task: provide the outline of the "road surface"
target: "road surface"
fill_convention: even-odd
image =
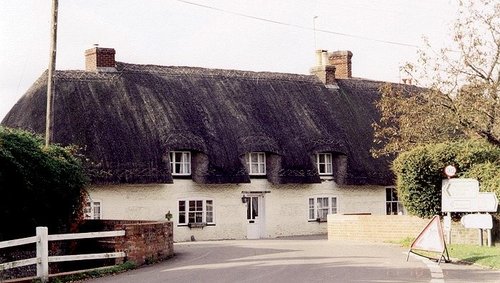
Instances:
[[[500,282],[500,271],[485,269],[476,266],[453,263],[442,263],[438,266],[436,262],[414,257],[406,261],[406,250],[395,245],[385,244],[346,242],[331,242],[323,238],[315,237],[292,238],[263,240],[236,240],[175,243],[175,257],[164,262],[144,267],[114,276],[91,280],[87,282],[128,282],[132,283],[179,282],[256,282],[260,283],[271,282],[429,282]]]

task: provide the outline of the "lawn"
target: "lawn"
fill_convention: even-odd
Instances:
[[[488,267],[496,269],[500,269],[500,244],[497,244],[497,246],[490,247],[484,246],[474,245],[452,244],[447,246],[450,257],[453,261],[458,261],[476,264],[486,267]],[[398,242],[401,246],[409,248],[414,239],[406,238]],[[417,253],[423,255],[428,256],[432,258],[438,258],[439,254],[429,252],[421,251],[417,251]]]
[[[470,263],[474,263],[483,266],[498,269],[500,269],[500,246],[489,247],[485,246],[471,245],[459,245],[453,244],[447,248],[451,258]]]

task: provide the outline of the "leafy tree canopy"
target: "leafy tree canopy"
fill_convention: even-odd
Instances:
[[[490,144],[483,140],[473,140],[471,141],[450,142],[420,146],[399,155],[393,163],[393,169],[397,178],[398,195],[409,213],[421,217],[429,217],[441,213],[441,194],[442,180],[446,178],[443,172],[446,165],[453,165],[457,167],[458,177],[475,178],[479,180],[481,191],[495,192],[500,200],[500,148]]]
[[[500,148],[500,2],[485,0],[460,1],[459,13],[453,28],[453,45],[435,52],[429,44],[419,52],[419,61],[414,64],[407,64],[403,69],[417,85],[423,86],[426,88],[409,87],[402,85],[385,85],[381,90],[381,98],[377,105],[381,113],[381,120],[373,125],[375,130],[375,141],[378,146],[372,152],[376,156],[398,153],[410,149],[419,144],[432,143],[469,138],[481,138]]]
[[[0,213],[0,240],[24,236],[33,235],[36,226],[48,226],[51,233],[66,232],[72,220],[80,216],[83,193],[83,189],[86,182],[86,178],[80,162],[73,148],[53,145],[45,148],[41,137],[22,131],[0,127],[0,194],[1,198]]]

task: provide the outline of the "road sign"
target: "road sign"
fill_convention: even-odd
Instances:
[[[446,165],[444,172],[445,170],[445,174],[449,177],[453,177],[456,173],[457,170],[455,169],[457,168],[452,165],[448,165],[447,167]]]
[[[479,182],[475,179],[456,178],[458,179],[447,179],[443,180],[442,185],[442,212],[477,212],[477,197],[479,194]]]
[[[492,216],[489,214],[467,214],[462,217],[461,220],[462,225],[466,228],[487,229],[492,229],[493,225]]]
[[[407,255],[407,262],[410,253],[412,253],[423,256],[415,251],[416,250],[428,251],[433,252],[440,253],[438,264],[440,263],[443,258],[445,261],[449,261],[449,256],[443,234],[443,232],[439,216],[435,215],[430,221],[424,228],[416,238],[411,245]],[[444,256],[446,252],[446,257]]]
[[[496,212],[498,208],[498,200],[494,192],[479,192],[479,182],[475,179],[457,178],[455,179],[445,179],[442,183],[442,212]]]
[[[478,198],[478,212],[497,212],[498,206],[498,200],[496,194],[492,192],[487,192],[489,193],[479,193]]]

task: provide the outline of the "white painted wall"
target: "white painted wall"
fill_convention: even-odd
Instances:
[[[241,202],[242,191],[271,191],[265,194],[266,226],[266,237],[272,237],[327,233],[327,223],[308,222],[308,198],[316,196],[337,196],[338,213],[370,213],[376,215],[385,215],[385,187],[375,186],[351,186],[337,187],[333,181],[325,181],[320,184],[300,184],[272,185],[264,179],[252,179],[251,184],[232,184],[216,185],[196,184],[190,180],[176,179],[173,184],[121,185],[94,186],[87,189],[91,199],[100,200],[102,206],[101,211],[103,219],[144,220],[165,220],[165,214],[169,211],[173,214],[174,230],[174,241],[189,241],[193,235],[196,240],[225,239],[246,239],[247,224],[246,217],[246,204]],[[178,199],[195,197],[210,198],[214,200],[215,219],[216,225],[190,229],[184,226],[177,226],[178,209],[177,204]]]

